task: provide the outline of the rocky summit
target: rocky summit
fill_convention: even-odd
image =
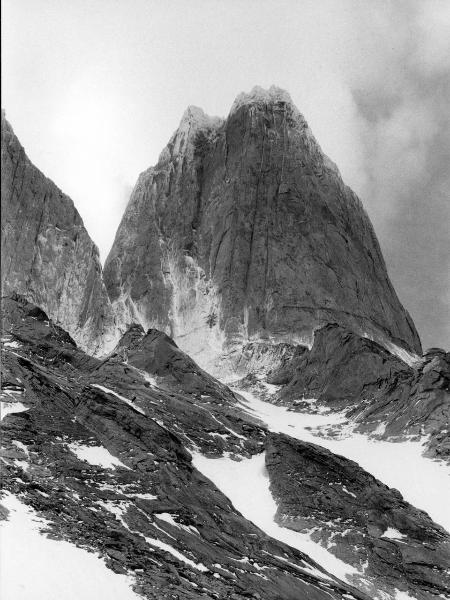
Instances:
[[[315,329],[327,323],[338,323],[360,334],[366,334],[383,343],[391,343],[420,354],[420,341],[411,319],[399,301],[390,282],[376,236],[360,201],[342,180],[336,166],[322,152],[306,122],[286,92],[274,87],[266,91],[258,88],[237,98],[227,119],[210,118],[199,108],[189,107],[157,164],[140,175],[105,265],[105,283],[112,302],[118,307],[126,323],[136,322],[163,330],[204,365],[211,367],[212,359],[229,354],[238,359],[243,344],[258,341],[268,343],[311,343]]]
[[[414,324],[394,293],[374,231],[360,201],[343,182],[336,166],[325,156],[287,93],[275,87],[239,95],[226,119],[211,117],[190,106],[157,163],[139,176],[103,271],[96,250],[73,203],[32,164],[2,114],[2,258],[0,528],[2,542],[0,596],[6,600],[64,598],[69,584],[79,600],[436,600],[450,597],[450,533],[448,471],[450,460],[450,356],[439,347],[423,352]]]

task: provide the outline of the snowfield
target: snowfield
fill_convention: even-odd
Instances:
[[[45,526],[45,521],[37,517],[33,510],[9,493],[0,501],[10,512],[7,520],[0,523],[0,542],[2,551],[0,553],[0,596],[2,600],[99,600],[103,598],[110,600],[140,600],[140,596],[136,595],[131,588],[133,581],[129,576],[116,574],[106,567],[105,563],[96,555],[73,545],[65,541],[53,540],[40,533],[39,528]]]
[[[293,412],[260,400],[250,393],[238,390],[246,401],[243,405],[247,411],[265,423],[271,431],[286,434],[294,438],[319,445],[359,463],[362,467],[387,485],[398,489],[407,501],[424,510],[438,523],[450,530],[450,485],[449,470],[445,464],[425,458],[422,454],[423,443],[407,441],[396,443],[374,439],[365,435],[354,433],[351,426],[346,426],[344,417],[340,414],[326,413],[314,414]],[[294,531],[278,525],[273,519],[278,508],[269,488],[269,479],[265,466],[265,453],[239,461],[232,460],[228,455],[218,458],[208,458],[197,452],[192,453],[194,466],[216,485],[230,500],[236,509],[245,517],[271,536],[305,553],[330,573],[342,580],[355,584],[354,575],[362,575],[352,566],[340,560],[319,544],[312,541],[309,534]],[[326,579],[326,575],[303,561],[296,565],[300,570],[312,572],[316,576]],[[389,527],[383,537],[401,540],[403,535]],[[327,428],[338,425],[344,426],[334,436],[322,437],[327,435]],[[397,590],[395,600],[412,600],[413,596]]]
[[[428,513],[434,521],[450,531],[450,468],[442,462],[429,459],[422,455],[423,442],[403,441],[398,443],[373,439],[365,435],[353,432],[351,427],[344,427],[342,434],[337,437],[322,437],[319,433],[322,427],[322,435],[329,426],[343,424],[344,420],[341,414],[331,413],[312,414],[288,411],[285,407],[273,405],[258,399],[251,393],[239,390],[246,401],[244,405],[249,412],[267,424],[271,431],[286,434],[294,438],[319,445],[356,462],[367,471],[388,486],[399,490],[406,501]]]
[[[293,547],[305,553],[336,577],[345,580],[347,575],[352,575],[358,572],[355,568],[338,559],[324,548],[311,540],[309,534],[296,532],[280,526],[273,520],[277,507],[269,488],[269,480],[265,465],[265,453],[238,462],[227,457],[209,459],[199,453],[193,453],[193,465],[216,485],[230,500],[236,509],[246,518],[272,537]],[[327,576],[307,563],[298,563],[297,567],[301,570],[311,572],[316,576],[327,580]]]

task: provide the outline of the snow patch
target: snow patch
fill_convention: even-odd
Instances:
[[[13,440],[12,443],[14,445],[21,450],[22,450],[28,457],[29,453],[27,446],[21,442],[17,440]]]
[[[396,355],[398,358],[411,367],[417,367],[421,361],[421,357],[406,350],[402,348],[391,342],[385,342],[384,345],[388,351],[392,354]]]
[[[146,542],[151,545],[159,548],[171,554],[178,559],[199,571],[203,572],[207,572],[210,570],[202,563],[196,563],[174,548],[168,544],[159,540],[155,538],[150,538],[145,536]]]
[[[120,521],[127,509],[128,503],[121,501],[117,502],[111,501],[103,501],[101,500],[96,502],[105,509],[109,512],[115,515]]]
[[[313,414],[289,411],[286,407],[273,405],[258,399],[250,393],[239,389],[239,394],[248,401],[243,406],[252,414],[267,424],[268,428],[272,431],[286,434],[303,441],[314,443],[356,462],[363,468],[385,484],[400,491],[406,501],[428,513],[433,520],[450,531],[450,469],[445,463],[431,460],[422,455],[425,442],[405,441],[398,443],[375,439],[363,434],[350,432],[351,427],[347,428],[351,434],[337,438],[320,436],[331,426],[343,426],[346,420],[342,414],[335,413],[323,414]]]
[[[364,331],[361,335],[365,338],[378,343],[383,346],[392,354],[396,356],[410,367],[417,367],[421,363],[422,359],[419,355],[412,353],[390,341],[383,337],[381,339],[374,336]]]
[[[386,531],[383,533],[381,537],[382,537],[395,540],[402,540],[406,538],[407,537],[396,529],[391,527],[388,527]]]
[[[170,513],[159,513],[154,515],[156,516],[156,517],[172,525],[176,527],[180,526],[178,524]]]
[[[5,347],[17,349],[21,347],[21,345],[16,341],[2,340],[3,343]]]
[[[278,392],[281,387],[282,386],[266,383],[268,382],[263,381],[261,382],[267,390],[270,395],[272,395]]]
[[[311,565],[309,565],[301,566],[294,563],[281,556],[277,555],[273,555],[274,557],[285,562],[291,566],[295,568],[299,569],[303,571],[307,571],[313,575],[318,578],[324,578],[324,574],[320,571]]]
[[[110,389],[98,384],[91,384],[91,388],[92,387],[99,389],[104,392],[112,395],[124,402],[133,408],[133,409],[142,414],[145,415],[145,412],[139,407],[131,401]]]
[[[158,499],[158,497],[149,493],[130,493],[132,494],[127,494],[131,497],[138,498],[138,499],[151,500]]]
[[[415,596],[411,596],[409,593],[404,591],[396,590],[395,600],[417,600]],[[445,597],[441,595],[440,597],[444,598]]]
[[[37,518],[36,513],[14,496],[8,494],[1,502],[10,512],[8,519],[0,524],[1,549],[0,558],[0,597],[4,600],[96,600],[103,598],[110,600],[142,600],[130,589],[133,582],[132,577],[116,574],[107,568],[104,562],[96,554],[90,553],[67,542],[49,539],[40,533],[39,528],[46,525],[45,521]]]
[[[30,407],[25,406],[22,402],[0,402],[0,422],[9,414],[20,413],[29,410]]]
[[[78,458],[85,461],[94,466],[100,466],[107,469],[112,469],[118,467],[122,467],[128,469],[128,467],[122,463],[119,459],[114,456],[103,446],[90,446],[74,443],[72,443],[67,446]]]
[[[140,372],[144,378],[146,382],[147,382],[153,387],[158,387],[156,379],[148,374],[146,371],[142,370],[140,370]]]
[[[265,466],[265,454],[257,455],[249,459],[244,459],[238,462],[227,457],[215,458],[210,459],[198,453],[193,453],[193,465],[214,483],[230,500],[236,509],[246,518],[251,521],[272,537],[281,541],[307,554],[329,572],[341,579],[345,579],[347,575],[357,574],[357,570],[337,558],[320,545],[312,541],[308,534],[294,531],[280,526],[273,520],[278,507],[270,492],[268,475]],[[313,568],[308,563],[302,561],[297,567],[309,570]],[[319,575],[323,580],[328,578],[324,572]]]
[[[354,493],[349,491],[346,487],[347,486],[343,486],[342,488],[344,492],[351,496],[355,498],[358,497]]]
[[[373,432],[373,435],[382,436],[385,432],[386,428],[386,424],[382,422],[381,421]]]
[[[155,517],[164,521],[177,528],[182,529],[192,534],[193,533],[200,535],[199,531],[195,527],[182,524],[175,521],[174,516],[169,513],[155,513]]]

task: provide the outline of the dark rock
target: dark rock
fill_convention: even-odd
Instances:
[[[229,402],[236,402],[235,396],[228,388],[197,365],[186,353],[179,349],[176,343],[164,333],[155,329],[151,329],[139,340],[135,340],[127,352],[127,363],[150,374],[158,377],[158,381],[164,380],[164,384],[175,390],[190,394],[214,395],[219,394],[222,398],[226,397]],[[119,345],[125,343],[121,341]]]
[[[279,395],[283,398],[301,399],[301,397],[316,398],[334,408],[339,409],[362,403],[365,398],[391,386],[394,379],[398,381],[407,380],[414,370],[379,344],[356,334],[336,324],[330,324],[316,331],[311,351],[302,352],[299,356],[282,367],[282,372],[288,381]],[[270,375],[271,380],[279,378],[279,372],[276,371]]]
[[[283,526],[298,531],[312,531],[312,539],[320,542],[339,558],[359,568],[366,567],[360,577],[375,585],[372,591],[384,590],[391,595],[395,589],[408,591],[418,600],[430,600],[439,596],[446,597],[450,592],[450,575],[447,568],[450,563],[450,536],[425,513],[405,502],[398,491],[387,487],[352,461],[315,445],[295,440],[285,435],[269,434],[266,443],[266,465],[269,473],[271,490],[278,504],[276,520]]]
[[[334,410],[345,410],[348,417],[355,423],[359,431],[370,432],[377,430],[380,437],[427,436],[426,444],[430,456],[450,460],[450,440],[448,434],[450,419],[450,354],[440,349],[431,349],[410,367],[379,344],[359,336],[337,325],[328,325],[316,332],[312,349],[292,358],[270,374],[268,381],[279,381],[286,384],[278,393],[277,400],[303,410],[302,398],[316,398],[318,402]]]
[[[150,389],[158,398],[158,403],[153,400],[151,410],[158,412],[158,418],[167,417],[167,412],[171,412],[171,425],[177,429],[188,444],[194,442],[208,454],[220,454],[226,450],[234,452],[259,452],[265,435],[261,424],[242,410],[239,398],[226,386],[204,371],[165,334],[157,330],[149,330],[146,335],[138,326],[134,326],[123,337],[114,351],[98,367],[95,372],[95,380],[102,384],[108,378],[120,376],[119,388],[123,394],[134,399],[143,407],[149,408],[144,392]],[[137,377],[144,381],[145,390],[136,387],[134,380]],[[159,409],[157,404],[162,402],[164,406]]]

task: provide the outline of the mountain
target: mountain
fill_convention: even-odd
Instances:
[[[323,153],[287,93],[274,87],[267,91],[258,88],[237,98],[226,120],[206,116],[201,109],[190,106],[156,165],[139,176],[102,273],[97,248],[90,238],[71,199],[65,195],[31,163],[2,113],[2,293],[18,292],[41,307],[73,336],[80,346],[95,355],[106,352],[131,323],[163,331],[210,372],[246,371],[245,356],[270,350],[265,360],[273,364],[293,346],[313,343],[314,331],[331,322],[384,344],[389,350],[405,355],[421,354],[420,342],[412,322],[392,288],[373,229],[359,200],[343,182],[336,167]]]
[[[83,222],[71,199],[67,196],[32,164],[2,111],[1,159],[2,171],[1,194],[1,275],[2,295],[16,292],[24,295],[48,313],[50,317],[63,326],[83,348],[93,353],[101,349],[103,343],[112,343],[110,339],[114,337],[114,320],[112,310],[103,280],[98,250],[84,227]]]
[[[12,527],[19,544],[28,526],[37,538],[38,553],[45,552],[44,541],[57,543],[60,568],[68,568],[63,557],[67,543],[89,557],[95,552],[117,585],[123,575],[134,598],[195,600],[199,599],[312,600],[359,600],[397,598],[400,590],[420,600],[430,600],[449,591],[448,562],[450,555],[450,535],[424,512],[407,503],[396,489],[389,488],[355,463],[317,445],[271,431],[253,412],[242,396],[207,374],[163,333],[154,330],[145,334],[135,328],[124,336],[115,350],[103,360],[85,354],[67,333],[21,295],[2,298],[2,444],[0,513],[7,517],[2,534]],[[70,565],[70,581],[93,578],[91,566],[79,573],[76,561]],[[30,590],[29,569],[22,563],[21,584]],[[261,519],[269,495],[274,510]],[[228,473],[232,489],[227,489],[219,479]],[[243,467],[246,479],[238,478]]]
[[[236,511],[226,496],[193,466],[191,452],[201,451],[210,457],[226,451],[245,457],[260,452],[265,439],[264,428],[241,409],[238,398],[229,390],[222,394],[220,383],[215,393],[205,381],[205,389],[192,393],[175,393],[166,384],[164,375],[150,383],[146,374],[113,358],[102,362],[81,352],[68,334],[51,322],[46,314],[20,297],[3,298],[3,331],[5,335],[2,359],[3,398],[11,410],[2,424],[3,459],[0,463],[5,507],[12,507],[9,516],[12,523],[18,506],[10,501],[12,495],[43,524],[53,539],[66,541],[100,555],[112,572],[129,575],[137,596],[157,600],[180,598],[187,600],[229,598],[233,600],[296,598],[369,600],[365,594],[333,577],[306,555],[270,537]]]
[[[335,165],[322,152],[305,121],[286,92],[274,87],[266,91],[258,88],[237,98],[226,120],[206,116],[200,108],[189,107],[156,165],[139,176],[105,265],[105,284],[113,304],[119,308],[125,325],[135,322],[164,331],[206,368],[217,369],[217,357],[229,356],[235,361],[247,343],[268,345],[312,343],[315,330],[328,323],[337,323],[361,335],[366,335],[393,349],[399,348],[414,354],[422,353],[419,338],[409,315],[401,305],[390,282],[380,248],[367,214],[355,194],[344,184]]]
[[[0,532],[2,537],[0,596],[10,600],[20,597],[131,600],[298,600],[432,600],[449,597],[450,523],[448,501],[450,354],[434,347],[422,354],[416,330],[392,289],[373,229],[357,197],[343,184],[337,169],[323,153],[285,91],[256,89],[237,98],[227,119],[209,118],[199,109],[190,107],[157,164],[139,177],[102,274],[97,251],[71,201],[31,163],[4,117],[2,123],[2,275],[1,373]]]

